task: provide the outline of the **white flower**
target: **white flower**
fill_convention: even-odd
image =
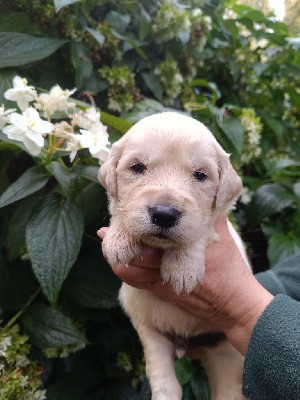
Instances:
[[[73,110],[75,107],[75,103],[69,101],[69,97],[76,91],[76,88],[69,90],[68,89],[64,90],[58,85],[53,86],[48,94],[45,93],[41,94],[37,100],[37,108],[42,110],[48,117],[59,111],[68,114],[69,109]]]
[[[51,132],[53,128],[53,124],[49,122],[42,120],[37,112],[34,108],[30,107],[24,111],[23,114],[13,113],[9,115],[9,123],[12,125],[8,125],[3,128],[3,132],[7,135],[9,139],[16,140],[24,143],[26,147],[33,156],[39,155],[41,149],[44,145],[44,135]]]
[[[83,129],[88,130],[92,129],[93,125],[98,123],[102,124],[100,121],[100,112],[95,109],[97,108],[92,107],[87,109],[83,114],[83,112],[79,112],[73,115],[72,121],[72,125],[76,125]]]
[[[240,202],[246,205],[250,203],[253,195],[253,191],[252,193],[249,188],[245,187],[242,190],[240,197]]]
[[[12,342],[12,337],[10,336],[4,336],[0,342],[0,356],[4,356],[5,358],[5,354],[9,347],[11,346]]]
[[[8,100],[17,102],[18,107],[23,111],[27,108],[28,108],[30,102],[36,99],[37,95],[37,93],[33,86],[28,86],[27,84],[27,80],[16,75],[13,79],[13,88],[8,90],[4,93],[4,97]]]
[[[100,124],[102,125],[98,124],[93,126],[92,130],[88,130],[80,129],[81,135],[76,135],[76,139],[78,140],[82,148],[88,148],[92,156],[104,162],[107,157],[109,150],[108,148],[109,144],[108,136],[105,125]]]
[[[7,109],[6,111],[3,105],[1,106],[0,107],[0,130],[2,130],[4,126],[5,126],[8,121],[8,115],[17,110],[15,109]]]
[[[78,151],[82,148],[80,143],[77,138],[79,135],[74,134],[70,134],[68,138],[66,149],[66,151],[70,152],[70,156],[69,157],[71,162],[73,162],[75,158]]]

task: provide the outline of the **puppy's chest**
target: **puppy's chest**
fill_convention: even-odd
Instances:
[[[195,336],[207,332],[215,331],[214,327],[206,321],[202,320],[174,305],[164,301],[147,290],[137,289],[123,283],[119,295],[120,301],[122,306],[131,319],[134,326],[144,324],[166,335],[169,335],[175,338],[179,337],[186,338]]]

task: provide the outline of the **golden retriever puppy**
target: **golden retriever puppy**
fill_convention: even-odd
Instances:
[[[99,180],[108,192],[111,217],[111,223],[102,245],[104,256],[111,265],[118,263],[129,264],[132,259],[141,256],[144,244],[163,249],[163,253],[160,272],[163,280],[171,285],[176,293],[192,291],[205,274],[204,257],[205,248],[210,241],[217,239],[213,227],[217,217],[228,210],[242,189],[241,181],[230,163],[229,158],[208,129],[197,120],[175,112],[165,112],[146,117],[137,123],[117,142],[113,145],[108,159],[100,169]],[[182,390],[176,378],[174,366],[174,357],[176,350],[182,353],[183,348],[188,348],[193,355],[200,359],[207,371],[213,400],[242,400],[242,380],[243,358],[220,334],[214,335],[215,345],[203,346],[209,332],[216,333],[216,328],[206,321],[202,320],[175,306],[164,301],[148,291],[131,287],[123,282],[120,292],[120,301],[138,333],[143,346],[146,363],[146,371],[152,390],[152,400],[181,400]],[[246,259],[242,244],[236,232],[230,227],[232,233]],[[202,345],[194,349],[191,343]]]

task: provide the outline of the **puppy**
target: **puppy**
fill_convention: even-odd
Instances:
[[[110,204],[111,223],[102,245],[104,255],[110,264],[129,264],[132,259],[141,256],[144,244],[163,249],[160,272],[163,280],[171,285],[177,294],[183,291],[189,294],[203,278],[205,270],[204,261],[205,248],[210,241],[217,239],[213,227],[217,217],[228,210],[242,189],[241,181],[230,163],[229,158],[208,129],[197,120],[175,112],[165,112],[146,117],[137,123],[117,142],[113,145],[108,159],[100,169],[99,180],[107,190]],[[143,345],[146,363],[146,371],[152,390],[152,400],[181,400],[182,389],[176,378],[174,366],[174,357],[176,350],[182,353],[184,347],[189,349],[191,354],[200,359],[207,372],[211,388],[211,399],[216,400],[242,400],[242,381],[243,358],[220,334],[216,334],[216,328],[206,321],[198,318],[172,304],[167,303],[147,290],[136,289],[123,282],[119,297],[123,307],[130,317]],[[204,343],[208,332],[214,333],[215,346],[190,346]],[[240,238],[230,225],[231,231],[246,261],[247,260]]]

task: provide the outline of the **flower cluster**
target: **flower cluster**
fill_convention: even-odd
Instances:
[[[118,67],[105,67],[98,70],[101,77],[107,81],[109,85],[108,92],[108,109],[112,111],[120,113],[130,111],[134,106],[134,95],[137,90],[133,73],[125,66]]]
[[[15,102],[20,111],[16,113],[16,109],[11,109],[5,110],[4,106],[0,107],[0,128],[8,139],[22,143],[30,154],[34,156],[39,156],[43,150],[48,156],[57,151],[61,151],[69,153],[72,162],[80,149],[87,148],[92,156],[101,162],[105,160],[109,150],[109,142],[107,128],[100,120],[100,113],[94,108],[80,109],[75,102],[70,100],[70,96],[74,93],[76,89],[70,90],[63,90],[59,85],[55,85],[48,93],[44,93],[38,94],[36,90],[33,86],[29,86],[26,79],[16,76],[13,80],[13,87],[4,93],[4,97],[8,100]]]
[[[254,158],[258,157],[261,153],[260,143],[263,126],[259,117],[257,117],[253,108],[243,108],[240,117],[241,123],[244,129],[244,146],[243,153],[241,157],[241,161],[245,164],[250,162]]]
[[[162,3],[155,16],[152,27],[155,35],[158,42],[165,42],[177,38],[179,34],[185,33],[189,35],[191,27],[191,23],[188,12],[184,8],[180,9],[171,1],[167,1]]]
[[[164,89],[164,95],[165,93],[164,100],[166,105],[171,105],[176,98],[181,92],[183,83],[183,77],[180,71],[177,63],[175,59],[169,54],[165,60],[160,64],[157,67],[154,72],[158,77]]]
[[[19,329],[18,325],[13,325],[11,328],[0,328],[0,400],[14,399],[23,400],[46,400],[46,391],[41,389],[42,385],[41,377],[42,369],[36,362],[29,359],[30,347],[28,343],[28,337],[19,334]]]

